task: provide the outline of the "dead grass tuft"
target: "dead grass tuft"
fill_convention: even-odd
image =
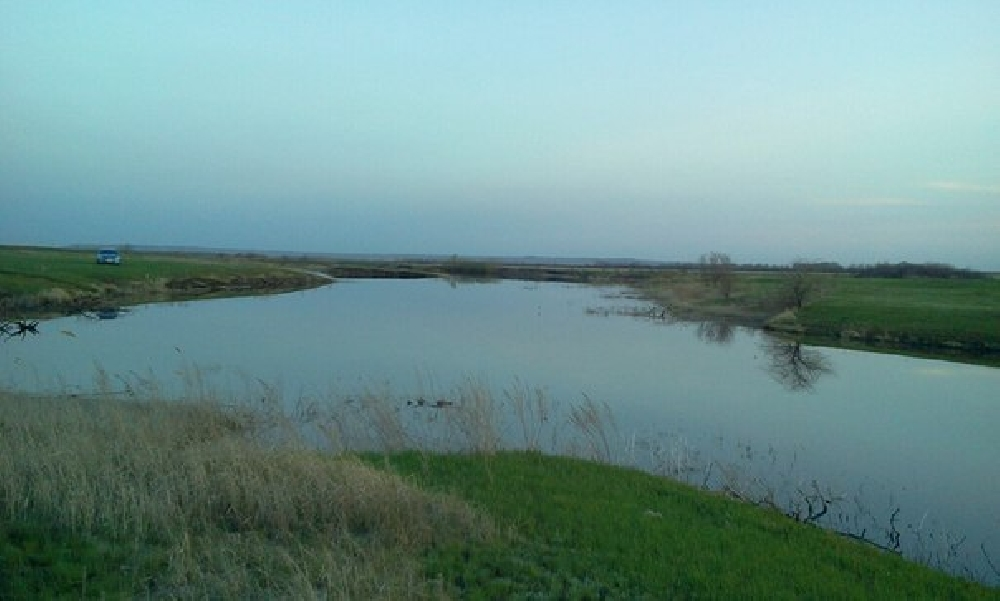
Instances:
[[[98,399],[34,398],[0,392],[0,513],[5,519],[44,522],[56,529],[142,548],[163,548],[164,573],[136,576],[136,583],[152,596],[193,597],[399,598],[423,595],[429,585],[420,577],[418,559],[422,549],[456,540],[490,537],[492,526],[458,499],[421,491],[394,475],[373,469],[350,457],[335,457],[315,451],[259,443],[257,425],[240,412],[205,403],[128,402]]]

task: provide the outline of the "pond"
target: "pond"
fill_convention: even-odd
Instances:
[[[197,390],[224,397],[257,394],[254,387],[263,386],[291,404],[306,397],[348,400],[375,391],[405,408],[439,399],[451,403],[470,382],[498,396],[541,394],[553,404],[607,407],[614,436],[609,444],[611,459],[756,499],[768,497],[783,510],[905,553],[922,561],[996,584],[1000,580],[988,562],[1000,563],[1000,398],[1000,370],[938,361],[786,344],[757,331],[717,324],[676,323],[619,289],[510,281],[458,284],[441,280],[348,280],[310,291],[273,296],[148,305],[47,321],[39,325],[40,335],[0,343],[0,385],[19,390],[77,394],[100,388],[125,393],[143,383],[167,397]]]

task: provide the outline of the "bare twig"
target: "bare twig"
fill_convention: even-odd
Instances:
[[[898,551],[900,547],[900,541],[901,535],[896,526],[896,521],[901,508],[897,507],[892,512],[889,522],[889,527],[886,531],[886,536],[894,551]]]
[[[991,557],[986,549],[985,542],[980,545],[982,553],[987,564],[998,577],[1000,577],[1000,571],[997,567],[993,562]]]

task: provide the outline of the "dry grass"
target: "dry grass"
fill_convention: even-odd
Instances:
[[[665,272],[633,286],[640,297],[653,302],[666,309],[673,319],[699,321],[710,319],[723,319],[732,323],[755,327],[761,326],[782,308],[779,295],[783,281],[781,274],[738,272],[728,296],[724,295],[718,285],[706,280],[698,273]]]
[[[248,383],[247,403],[111,400],[121,382],[140,399],[154,398],[156,384],[120,379],[97,369],[94,398],[32,397],[0,391],[0,597],[126,595],[153,598],[445,598],[455,582],[427,574],[464,573],[472,583],[493,579],[491,558],[458,556],[446,571],[427,559],[469,549],[502,549],[521,560],[520,544],[534,536],[534,526],[504,517],[499,528],[458,498],[419,489],[390,470],[377,470],[357,460],[350,451],[375,450],[387,455],[365,455],[373,464],[390,466],[410,448],[428,471],[449,461],[439,451],[457,451],[483,457],[488,477],[496,461],[499,492],[524,475],[503,476],[501,465],[524,458],[524,469],[538,462],[539,454],[494,453],[513,447],[609,462],[645,463],[635,455],[649,452],[661,471],[681,480],[698,479],[696,457],[679,441],[654,448],[622,439],[607,404],[589,399],[562,408],[549,401],[543,391],[519,383],[495,397],[486,385],[471,379],[442,397],[397,398],[388,389],[340,400],[303,398],[290,404],[279,387],[256,380]],[[115,550],[92,563],[106,579],[87,586],[87,567],[67,588],[53,589],[9,588],[11,564],[3,554],[19,541],[3,540],[7,524],[43,525],[56,533],[53,555],[82,540]],[[713,462],[701,476],[703,488],[714,478],[729,495],[775,507],[782,500]],[[190,369],[185,384],[191,398],[213,398],[198,370]],[[482,496],[462,494],[490,512],[508,504],[503,494]],[[45,566],[33,577],[47,581],[58,571]],[[573,545],[560,552],[563,559],[579,556]],[[575,516],[579,510],[559,506],[551,511]],[[594,509],[607,512],[607,501],[597,497]],[[459,475],[448,490],[461,490]],[[809,504],[811,490],[797,500]]]
[[[592,458],[613,462],[621,459],[620,451],[624,444],[607,404],[584,397],[579,403],[562,405],[551,400],[542,389],[530,387],[518,380],[498,394],[483,382],[470,378],[445,393],[399,398],[388,389],[370,392],[346,401],[297,401],[302,408],[293,412],[304,417],[287,427],[296,431],[310,430],[319,434],[312,443],[336,452],[393,452],[408,450],[436,453],[472,453],[489,455],[503,450],[519,449]],[[275,397],[269,403],[279,405],[289,402]]]
[[[491,537],[492,527],[462,502],[450,497],[420,491],[396,476],[370,468],[357,461],[303,449],[300,444],[262,444],[256,435],[260,424],[246,413],[210,404],[35,398],[0,392],[0,513],[4,520],[51,524],[52,529],[135,549],[135,565],[121,565],[134,590],[155,597],[260,598],[264,597],[391,598],[433,596],[433,586],[419,574],[421,550],[451,541]],[[157,556],[155,573],[143,573],[142,560]]]

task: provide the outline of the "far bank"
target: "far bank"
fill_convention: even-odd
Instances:
[[[356,260],[221,253],[122,252],[122,265],[98,265],[93,250],[70,250],[46,248],[0,247],[0,318],[8,320],[70,314],[152,302],[269,294],[312,288],[336,279],[371,278],[445,278],[476,281],[504,279],[626,287],[656,307],[655,316],[683,321],[710,321],[769,330],[808,344],[935,358],[1000,367],[1000,278],[993,276],[971,277],[963,270],[929,270],[935,277],[877,272],[870,278],[841,269],[831,273],[819,266],[805,271],[793,268],[733,268],[722,276],[697,264],[658,264],[600,261],[584,264],[521,262],[459,258],[415,260]]]
[[[310,288],[329,282],[329,277],[254,257],[214,254],[141,253],[120,250],[121,264],[98,263],[96,251],[19,247],[0,247],[0,319],[19,319],[66,315],[153,302],[174,301],[233,296],[269,294]]]

